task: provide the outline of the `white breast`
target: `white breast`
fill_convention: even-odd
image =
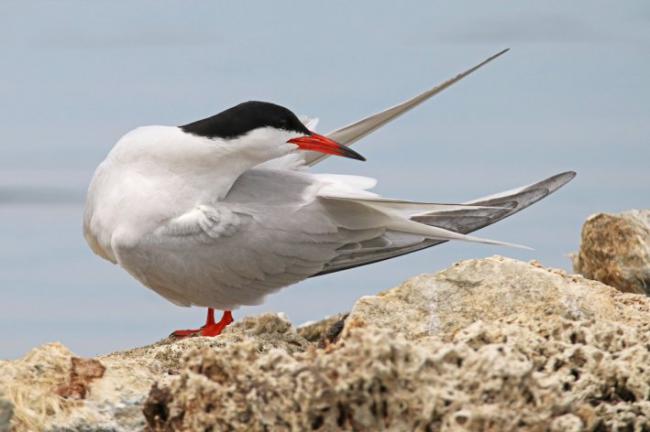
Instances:
[[[96,171],[88,192],[84,220],[84,235],[95,253],[113,262],[118,261],[114,243],[118,240],[127,246],[138,241],[141,236],[154,231],[167,222],[202,204],[213,204],[224,198],[235,181],[244,171],[267,160],[286,155],[294,151],[296,146],[285,142],[286,137],[271,138],[267,130],[259,129],[234,140],[227,141],[196,136],[183,132],[179,127],[161,126],[139,127],[122,137]]]

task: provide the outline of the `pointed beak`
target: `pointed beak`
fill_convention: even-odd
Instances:
[[[358,160],[365,161],[366,159],[360,154],[346,146],[339,144],[333,140],[322,135],[313,132],[309,135],[295,138],[289,140],[288,143],[296,144],[300,149],[305,150],[314,151],[326,154],[341,156]]]

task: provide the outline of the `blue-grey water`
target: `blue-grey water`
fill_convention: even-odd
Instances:
[[[508,46],[511,52],[356,146],[368,159],[367,163],[332,158],[318,167],[317,171],[359,174],[379,178],[378,192],[391,197],[442,202],[461,201],[528,183],[567,169],[578,170],[578,177],[558,193],[514,217],[482,231],[480,235],[535,247],[534,252],[479,245],[449,244],[387,262],[309,280],[270,297],[264,305],[236,310],[235,318],[265,311],[284,311],[296,324],[349,309],[357,298],[388,288],[413,275],[440,270],[461,259],[501,254],[569,269],[568,253],[577,250],[581,223],[590,213],[650,206],[650,4],[644,1],[506,2],[327,2],[315,3],[279,2],[95,2],[63,1],[51,2],[1,2],[0,11],[0,358],[14,358],[43,342],[60,341],[82,356],[150,343],[176,329],[201,324],[205,311],[175,307],[132,280],[125,272],[93,255],[80,235],[84,192],[94,169],[122,133],[143,124],[180,124],[210,115],[245,99],[270,100],[321,119],[319,130],[326,131],[393,104],[451,76]]]

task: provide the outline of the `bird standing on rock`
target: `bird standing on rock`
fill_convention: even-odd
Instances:
[[[208,307],[206,324],[197,330],[179,330],[172,334],[179,337],[192,335],[217,336],[232,320],[232,308],[261,303],[266,295],[310,277],[351,268],[394,257],[452,240],[508,245],[504,243],[470,236],[466,233],[494,223],[538,201],[569,181],[575,174],[568,171],[527,187],[463,204],[423,203],[383,198],[369,191],[376,181],[367,177],[309,173],[305,169],[330,155],[366,160],[348,146],[499,56],[504,50],[456,77],[401,104],[323,136],[314,132],[315,120],[300,119],[287,108],[267,102],[245,102],[209,118],[181,126],[143,126],[123,136],[96,170],[88,191],[84,219],[84,235],[94,253],[126,269],[136,279],[177,305]],[[220,321],[215,321],[214,308],[225,311]]]

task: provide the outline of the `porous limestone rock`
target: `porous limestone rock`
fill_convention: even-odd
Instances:
[[[179,375],[153,389],[145,406],[145,415],[151,430],[267,430],[365,431],[384,430],[446,431],[523,430],[617,430],[646,431],[650,421],[650,298],[622,293],[600,283],[528,263],[495,257],[483,260],[468,260],[437,274],[417,277],[380,295],[359,300],[345,323],[343,333],[337,342],[291,354],[279,349],[260,353],[249,341],[231,345],[217,353],[202,348],[187,356],[187,368]]]
[[[573,256],[574,271],[581,274],[590,279],[597,280],[625,292],[631,292],[650,295],[650,210],[631,210],[617,214],[600,213],[589,217],[583,226],[582,230],[580,252]]]
[[[11,420],[13,416],[13,405],[8,400],[0,399],[0,432],[10,432],[10,426]]]
[[[196,337],[178,340],[168,338],[149,346],[111,354],[93,359],[80,359],[59,343],[48,344],[34,349],[23,358],[12,361],[0,361],[0,421],[2,417],[2,403],[4,399],[13,413],[11,423],[14,431],[66,430],[71,431],[124,431],[143,430],[145,423],[142,411],[143,403],[154,383],[164,383],[184,367],[183,357],[188,352],[198,348],[204,348],[218,351],[224,347],[247,341],[259,352],[278,349],[288,353],[304,350],[309,343],[298,334],[285,317],[271,314],[244,319],[228,327],[219,338]]]
[[[303,337],[308,341],[314,343],[318,343],[318,346],[322,348],[329,344],[337,341],[343,329],[345,321],[349,315],[347,314],[340,313],[325,318],[319,321],[301,324],[297,329],[299,335]]]
[[[216,338],[166,339],[154,345],[91,359],[79,359],[58,343],[37,348],[22,359],[0,362],[0,427],[10,421],[12,431],[60,431],[205,430],[260,431],[264,430],[367,431],[383,430],[446,431],[650,431],[650,297],[621,292],[600,283],[535,264],[495,257],[465,261],[437,274],[419,276],[381,294],[360,299],[347,318],[342,315],[296,329],[282,316],[268,314],[240,320]]]
[[[436,274],[427,274],[411,278],[399,286],[374,296],[361,297],[355,304],[346,322],[342,337],[345,338],[350,329],[370,325],[392,329],[413,340],[430,335],[450,337],[457,331],[477,320],[490,321],[513,315],[523,316],[530,320],[545,320],[560,317],[570,319],[594,319],[627,322],[649,319],[644,312],[627,304],[631,299],[612,291],[610,287],[577,275],[570,275],[561,270],[544,268],[537,262],[528,263],[496,256],[484,259],[462,261]]]
[[[292,355],[278,349],[261,354],[247,343],[233,345],[218,353],[211,350],[196,351],[188,357],[188,369],[165,385],[156,386],[146,403],[145,414],[152,430],[213,430],[258,431],[270,430],[361,431],[390,430],[426,431],[543,430],[643,430],[650,420],[650,373],[648,345],[650,334],[623,325],[558,318],[544,322],[523,320],[496,320],[490,323],[476,322],[459,331],[447,343],[436,337],[422,338],[416,344],[393,331],[370,327],[352,329],[345,340],[324,350],[314,349]]]

